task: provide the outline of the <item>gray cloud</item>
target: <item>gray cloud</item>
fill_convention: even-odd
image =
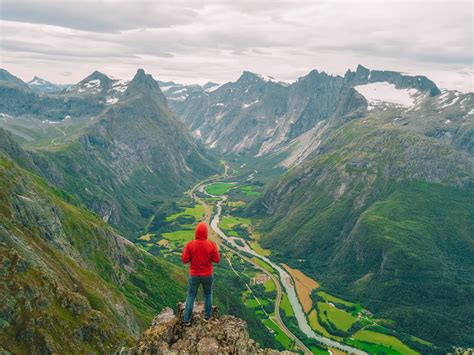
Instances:
[[[3,0],[1,4],[1,11],[2,19],[6,20],[59,26],[73,29],[97,32],[115,32],[144,27],[167,27],[191,22],[198,14],[191,8],[183,7],[178,11],[171,3],[161,3],[153,1],[112,1],[48,0]]]
[[[473,91],[472,83],[462,72],[472,76],[473,68],[472,2],[434,1],[323,1],[229,1],[209,2],[204,5],[199,1],[100,1],[4,0],[1,4],[1,34],[2,66],[25,79],[38,75],[60,82],[77,80],[97,69],[118,77],[131,77],[138,67],[143,67],[157,77],[185,82],[223,81],[234,80],[245,69],[270,75],[283,80],[293,80],[314,68],[335,74],[341,74],[360,63],[372,68],[402,71],[429,76],[442,86]],[[72,72],[71,76],[65,77],[61,72]]]

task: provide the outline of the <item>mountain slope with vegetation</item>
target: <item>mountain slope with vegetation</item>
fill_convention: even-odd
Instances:
[[[248,209],[250,214],[259,215],[262,220],[262,245],[275,251],[274,255],[296,267],[303,269],[334,292],[361,301],[382,316],[393,320],[405,330],[443,346],[454,344],[472,344],[474,309],[469,301],[473,296],[474,255],[473,164],[463,153],[444,143],[383,121],[375,116],[349,122],[331,134],[313,157],[287,173],[270,186],[257,202]]]
[[[0,153],[0,256],[1,274],[0,311],[1,329],[0,342],[5,349],[13,353],[80,352],[112,352],[120,346],[133,340],[162,307],[173,305],[184,297],[185,279],[183,271],[140,250],[118,234],[95,214],[73,205],[74,197],[49,185],[42,179],[19,167],[4,153]]]

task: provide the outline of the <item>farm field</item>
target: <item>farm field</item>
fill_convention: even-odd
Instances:
[[[176,213],[167,217],[166,216],[166,221],[172,221],[177,219],[178,217],[183,216],[192,216],[197,221],[201,220],[205,212],[204,207],[203,205],[198,204],[193,207],[187,207],[184,211]]]
[[[307,276],[302,272],[300,270],[294,269],[285,264],[282,263],[282,265],[290,274],[295,282],[296,292],[305,313],[309,312],[312,307],[312,303],[311,294],[312,290],[319,288],[319,284],[314,280]]]
[[[168,239],[166,240],[181,242],[185,243],[193,239],[194,237],[194,230],[178,230],[180,231],[168,232],[162,234],[163,238]]]
[[[414,355],[419,353],[410,348],[402,342],[396,337],[367,330],[360,330],[354,334],[353,337],[356,340],[372,343],[390,348],[401,354]]]
[[[318,311],[320,312],[320,316],[323,321],[327,321],[328,320],[332,323],[339,329],[344,331],[348,331],[353,324],[358,320],[349,313],[327,303],[319,302],[317,303]]]
[[[232,188],[233,188],[234,184],[228,183],[215,183],[208,185],[205,187],[205,191],[210,194],[213,195],[217,196],[221,196],[225,194]]]

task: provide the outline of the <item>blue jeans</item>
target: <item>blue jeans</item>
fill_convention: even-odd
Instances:
[[[187,322],[191,320],[192,313],[195,299],[198,291],[199,285],[203,285],[204,299],[205,317],[210,318],[212,310],[212,288],[214,280],[214,276],[213,275],[209,276],[189,276],[188,281],[188,288],[185,308],[183,320]]]

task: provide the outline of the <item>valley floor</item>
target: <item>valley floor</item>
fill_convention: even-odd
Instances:
[[[268,330],[283,349],[297,349],[306,353],[362,353],[415,354],[419,353],[398,339],[396,331],[383,326],[389,321],[378,318],[359,304],[350,302],[325,292],[319,283],[298,270],[271,260],[271,251],[262,248],[259,243],[261,237],[254,227],[250,219],[239,216],[239,210],[259,194],[260,187],[252,182],[255,172],[250,177],[236,174],[236,169],[232,169],[233,175],[229,174],[229,166],[225,164],[225,171],[223,175],[210,178],[195,185],[186,195],[191,198],[179,211],[166,216],[167,227],[176,230],[158,233],[147,233],[139,238],[138,243],[145,249],[160,253],[166,257],[179,263],[180,252],[183,245],[194,237],[193,227],[196,221],[205,220],[211,225],[210,237],[222,248],[224,257],[232,272],[244,281],[240,293],[240,300]],[[427,344],[423,340],[411,337],[412,341]]]

